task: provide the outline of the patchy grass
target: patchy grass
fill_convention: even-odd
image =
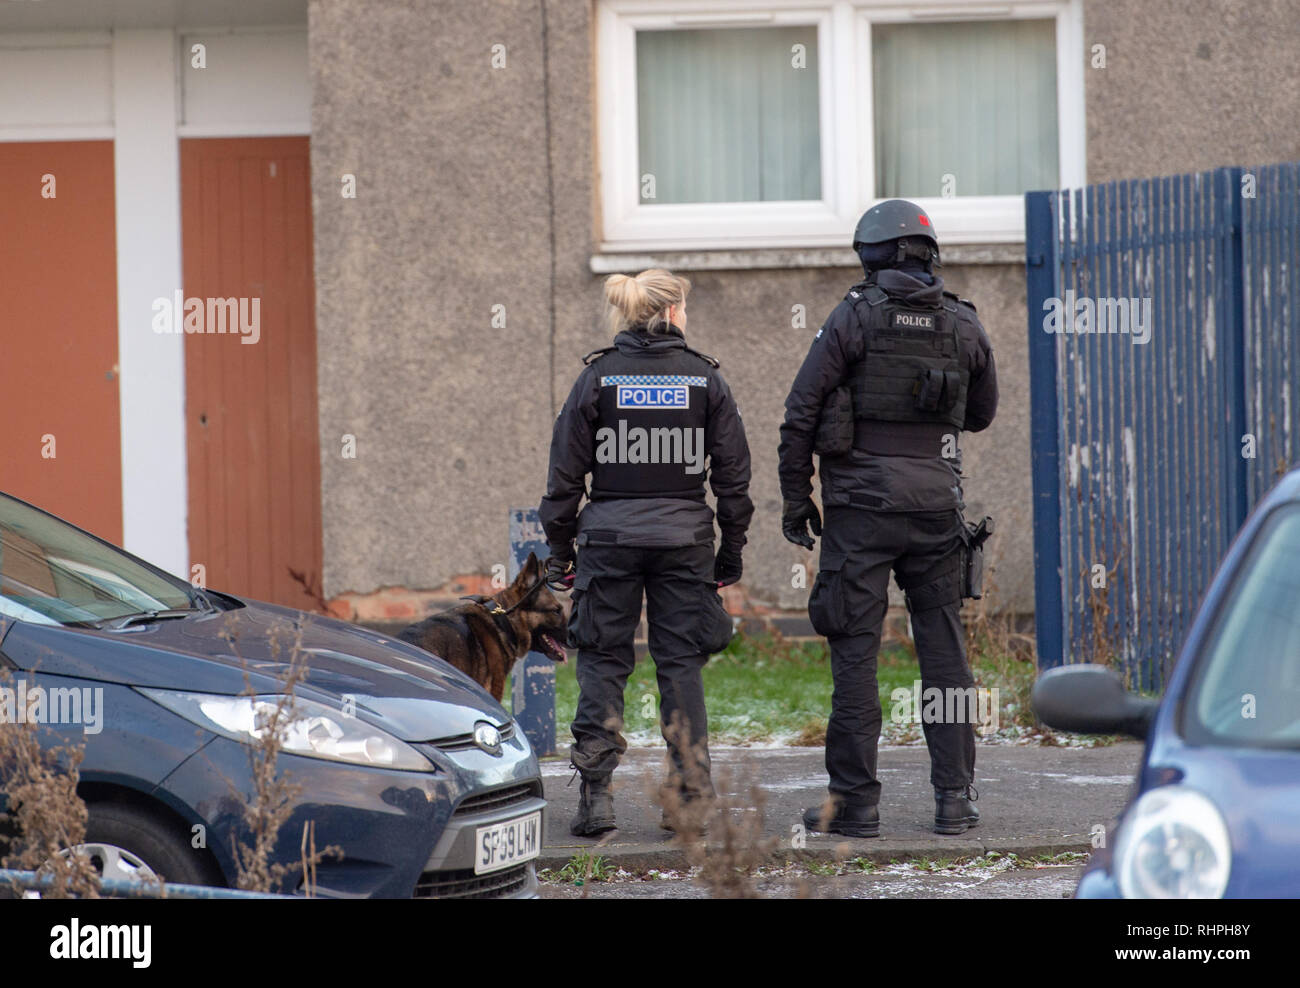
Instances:
[[[752,880],[759,884],[774,879],[801,880],[832,879],[842,877],[877,876],[886,879],[910,876],[943,875],[956,878],[985,879],[1005,872],[1079,867],[1087,864],[1089,853],[1073,851],[1026,857],[1014,853],[993,851],[982,855],[953,857],[918,855],[879,861],[863,856],[841,859],[792,858],[773,860],[749,869]],[[646,882],[706,884],[702,867],[698,865],[669,870],[619,867],[604,864],[598,877],[590,880],[611,883],[642,883]],[[550,883],[581,885],[588,855],[580,853],[559,871],[549,870],[539,871],[539,880]]]
[[[766,635],[738,635],[725,651],[713,656],[703,671],[711,742],[727,744],[777,743],[812,747],[824,745],[832,691],[829,651],[823,640],[797,641]],[[1004,742],[1088,747],[1113,743],[1118,738],[1058,734],[1036,722],[1029,700],[1037,672],[1029,637],[1013,630],[1010,621],[983,611],[968,616],[967,646],[976,685],[998,690],[1000,730],[996,738]],[[884,718],[882,744],[922,743],[923,735],[920,723],[891,723],[892,691],[900,688],[910,692],[921,673],[910,640],[885,642],[877,661],[877,678]],[[658,690],[653,661],[648,656],[637,663],[625,689],[625,734],[633,744],[659,743]],[[561,744],[571,741],[567,730],[577,703],[576,660],[557,666],[557,727]]]
[[[1013,853],[992,851],[983,855],[950,857],[912,856],[883,863],[860,857],[837,861],[793,860],[770,866],[768,873],[780,872],[787,874],[801,871],[814,876],[836,876],[862,874],[942,873],[959,874],[974,874],[1015,870],[1033,870],[1056,867],[1072,867],[1086,864],[1089,854],[1082,852],[1062,852],[1057,854],[1022,857]]]
[[[1019,860],[1019,867],[1033,869],[1053,867],[1068,867],[1083,864],[1088,860],[1089,854],[1082,852],[1073,852],[1067,851],[1052,855],[1041,855]]]
[[[823,745],[832,689],[829,655],[825,642],[794,642],[775,636],[738,636],[724,652],[714,655],[703,671],[711,742],[728,743],[780,742],[813,746]],[[658,707],[659,696],[653,661],[647,657],[638,662],[625,687],[625,733],[642,742],[659,736]],[[891,644],[884,648],[878,661],[878,679],[887,718],[890,690],[900,686],[909,687],[920,674],[909,645]],[[578,694],[574,661],[557,666],[557,726],[563,738],[574,715]]]
[[[544,869],[538,872],[539,881],[581,886],[589,882],[604,882],[615,878],[615,870],[612,865],[605,857],[589,852],[578,852],[560,870]]]

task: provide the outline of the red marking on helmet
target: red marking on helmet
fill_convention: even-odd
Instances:
[[[929,226],[930,222],[927,216],[923,214],[918,214],[918,220],[922,225]]]

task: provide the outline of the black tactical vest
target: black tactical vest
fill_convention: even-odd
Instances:
[[[654,497],[673,497],[704,501],[708,372],[711,359],[686,349],[674,349],[651,356],[631,356],[611,347],[594,361],[599,388],[590,499]]]
[[[933,307],[905,305],[891,298],[873,280],[854,286],[845,298],[853,307],[865,334],[865,360],[851,367],[848,380],[856,419],[898,422],[946,423],[960,429],[964,423],[970,369],[961,360],[956,301],[945,295],[941,304]]]

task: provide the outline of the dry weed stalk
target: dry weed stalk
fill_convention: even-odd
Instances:
[[[251,840],[248,844],[234,837],[232,849],[237,871],[236,885],[240,890],[274,892],[292,872],[302,869],[305,894],[310,897],[314,894],[317,864],[327,857],[342,857],[342,849],[333,844],[317,851],[313,827],[304,826],[301,860],[296,864],[270,863],[280,834],[292,814],[293,804],[303,787],[278,770],[277,763],[291,724],[296,719],[295,690],[307,673],[302,650],[304,618],[294,620],[294,634],[282,672],[277,677],[279,688],[276,701],[257,715],[256,735],[249,747],[251,797],[235,791],[243,806],[243,817]],[[283,651],[283,644],[278,633],[274,630],[269,638],[272,659],[279,659]],[[244,662],[245,696],[257,695]],[[235,649],[235,636],[228,630],[223,630],[222,637]]]
[[[79,767],[84,757],[84,744],[43,748],[39,742],[39,725],[31,722],[7,723],[0,720],[0,790],[8,804],[0,819],[13,834],[1,863],[4,867],[37,872],[51,882],[42,892],[42,898],[99,898],[99,876],[90,858],[78,850],[84,843],[87,820],[87,806],[78,794]],[[13,676],[7,670],[0,673],[0,686],[12,688]]]
[[[1001,547],[1006,527],[999,526],[989,540],[985,553],[990,562],[986,565],[982,598],[967,603],[963,610],[966,653],[978,686],[998,689],[1000,698],[1011,710],[1013,723],[1032,728],[1036,722],[1030,701],[1037,666],[1036,643],[1033,635],[1019,630],[1014,612],[1001,604],[997,574]]]
[[[290,577],[302,590],[304,594],[312,603],[316,611],[323,615],[330,615],[329,603],[323,594],[322,587],[319,577],[315,574],[311,574],[289,567],[288,572]]]
[[[736,780],[728,769],[718,771],[719,793],[711,793],[707,751],[691,747],[686,723],[676,716],[672,724],[664,726],[665,738],[685,752],[682,769],[677,767],[670,756],[665,759],[667,781],[658,791],[665,818],[692,867],[713,898],[761,898],[755,883],[755,869],[769,861],[779,842],[779,837],[764,837],[766,794],[754,781],[747,765],[744,777]]]

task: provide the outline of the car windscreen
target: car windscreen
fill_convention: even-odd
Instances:
[[[1261,528],[1232,585],[1209,640],[1210,644],[1199,663],[1184,711],[1183,730],[1189,742],[1240,746],[1300,748],[1300,505],[1289,505],[1276,509]]]
[[[0,616],[41,623],[93,624],[138,613],[191,608],[195,606],[195,594],[183,581],[167,579],[117,550],[94,539],[70,525],[11,498],[0,496]]]

